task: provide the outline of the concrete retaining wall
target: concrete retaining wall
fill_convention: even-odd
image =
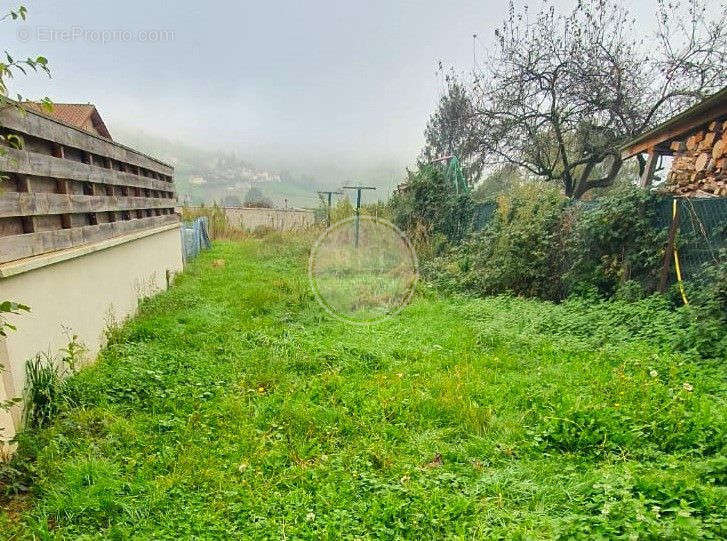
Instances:
[[[21,395],[25,379],[24,369],[25,361],[40,352],[55,354],[69,343],[68,333],[75,334],[88,349],[87,358],[93,359],[103,345],[105,328],[110,324],[119,323],[135,313],[140,298],[152,295],[167,288],[167,272],[174,274],[182,269],[180,230],[178,224],[140,237],[120,238],[93,251],[93,247],[85,247],[85,253],[56,252],[40,256],[49,258],[44,262],[37,259],[15,262],[13,268],[0,265],[0,286],[0,300],[11,300],[31,306],[31,313],[7,318],[18,328],[0,342],[0,362],[5,368],[0,377],[0,400]],[[6,440],[13,436],[20,424],[20,411],[17,407],[11,414],[0,412],[0,425],[3,429],[1,438]]]
[[[231,225],[246,230],[253,230],[263,227],[281,231],[303,229],[314,224],[315,220],[314,212],[307,210],[285,209],[249,208],[241,207],[225,207],[224,210]]]

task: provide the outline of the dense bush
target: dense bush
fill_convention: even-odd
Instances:
[[[617,295],[619,288],[633,286],[636,282],[644,291],[655,291],[662,262],[667,231],[655,227],[656,219],[656,196],[640,189],[628,188],[600,198],[588,207],[572,210],[576,215],[574,222],[573,241],[568,258],[572,266],[566,277],[570,291],[577,290],[584,284],[594,288],[602,296],[609,297]]]
[[[401,229],[408,232],[421,256],[436,255],[449,243],[458,244],[470,233],[474,211],[474,205],[469,192],[459,193],[452,181],[440,166],[430,165],[423,165],[415,172],[409,172],[405,192],[393,195],[391,205],[393,222]]]
[[[482,231],[472,233],[459,243],[446,246],[437,256],[422,258],[422,270],[426,277],[444,289],[482,295],[510,294],[561,302],[566,299],[599,306],[619,320],[648,328],[648,332],[666,325],[663,340],[677,350],[697,352],[700,356],[713,358],[727,356],[727,269],[723,255],[720,263],[687,286],[690,307],[681,307],[683,302],[675,287],[667,295],[655,296],[666,243],[666,231],[656,227],[656,197],[636,189],[625,189],[586,203],[571,203],[555,190],[533,184],[514,188],[499,197],[494,217]],[[580,321],[583,332],[595,336],[604,334],[587,321]],[[643,300],[656,315],[654,321],[645,320],[640,305]],[[615,320],[603,332],[613,332]]]
[[[718,319],[727,325],[727,249],[723,249],[718,256],[718,262],[713,265],[707,265],[697,279],[686,284],[688,298],[692,304],[700,306],[706,315]]]
[[[437,276],[440,282],[480,294],[509,293],[552,300],[561,300],[574,293],[608,297],[639,298],[655,289],[663,255],[665,232],[654,227],[654,197],[636,189],[624,191],[600,198],[597,203],[574,204],[553,188],[530,184],[515,188],[497,198],[498,207],[493,219],[482,231],[471,234],[465,241],[428,265],[430,275]]]
[[[468,290],[481,294],[493,294],[508,293],[552,299],[563,298],[562,278],[566,270],[565,265],[566,246],[569,241],[569,224],[564,210],[568,202],[556,189],[530,185],[514,189],[509,194],[498,197],[498,207],[493,219],[484,230],[472,236],[453,252],[456,263],[456,271],[463,275],[462,285]]]

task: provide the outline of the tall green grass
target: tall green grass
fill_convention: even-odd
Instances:
[[[5,500],[12,512],[0,514],[0,533],[19,538],[439,538],[719,538],[727,535],[727,417],[724,361],[702,361],[691,349],[667,338],[673,323],[653,304],[550,303],[506,297],[479,299],[443,295],[421,283],[412,304],[397,317],[371,327],[355,327],[328,318],[312,297],[305,273],[309,245],[302,237],[277,236],[219,244],[195,260],[169,291],[145,301],[138,316],[116,331],[97,363],[68,380],[65,390],[75,406],[64,410],[48,428],[23,434],[14,468],[30,487],[30,498]]]

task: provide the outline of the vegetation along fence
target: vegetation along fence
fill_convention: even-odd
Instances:
[[[720,251],[727,250],[727,198],[665,198],[656,202],[654,227],[665,230],[673,230],[675,238],[678,234],[676,243],[681,272],[684,279],[695,277],[704,266],[718,263]],[[495,216],[497,205],[491,201],[477,205],[474,210],[473,227],[475,231],[483,230]],[[599,200],[583,203],[586,212],[598,208]],[[675,279],[675,273],[672,267],[671,278]]]

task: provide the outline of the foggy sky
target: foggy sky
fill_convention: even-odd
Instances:
[[[11,82],[11,96],[17,91],[30,98],[48,96],[56,102],[93,102],[110,126],[132,127],[189,143],[233,150],[254,163],[272,166],[294,165],[297,170],[333,165],[341,172],[368,162],[402,166],[413,162],[422,145],[424,126],[444,87],[436,72],[438,60],[464,71],[473,68],[473,33],[478,33],[478,55],[482,55],[503,15],[507,0],[442,2],[431,1],[281,2],[120,1],[27,0],[29,19],[23,23],[2,22],[3,46],[18,56],[42,54],[48,58],[54,75],[50,80],[39,75]],[[638,2],[637,14],[647,18],[654,11],[644,2]],[[152,31],[162,32],[156,42]]]

